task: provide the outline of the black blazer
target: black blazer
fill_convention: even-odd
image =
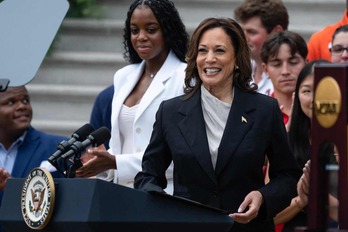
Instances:
[[[296,182],[301,172],[290,150],[282,117],[277,101],[273,98],[257,93],[248,93],[235,87],[234,99],[218,151],[218,156],[215,171],[213,167],[209,150],[201,104],[201,93],[200,88],[188,101],[178,97],[165,101],[161,104],[157,113],[152,136],[144,155],[142,165],[143,171],[137,174],[135,181],[135,189],[162,191],[166,186],[165,171],[171,162],[174,161],[174,195],[186,198],[226,210],[232,213],[236,212],[246,195],[253,190],[259,190],[264,198],[264,203],[261,208],[258,217],[245,225],[234,223],[234,231],[274,231],[273,218],[276,214],[289,205],[292,197],[296,195]],[[270,163],[270,183],[265,186],[264,181],[263,168],[266,154]]]

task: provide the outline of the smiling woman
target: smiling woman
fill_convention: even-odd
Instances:
[[[183,94],[184,79],[186,66],[185,55],[187,50],[188,36],[183,23],[172,1],[168,0],[136,0],[130,5],[127,15],[124,31],[124,56],[131,64],[115,72],[114,80],[114,92],[112,106],[112,116],[111,121],[112,133],[109,150],[91,149],[88,154],[92,155],[93,159],[86,160],[83,166],[75,173],[79,177],[88,177],[96,175],[100,178],[133,188],[134,175],[141,170],[141,162],[144,151],[150,139],[156,111],[162,101]],[[167,192],[173,193],[172,178],[172,169],[167,172],[169,182]]]
[[[273,216],[285,207],[296,192],[296,179],[300,172],[287,142],[287,137],[280,110],[275,99],[256,92],[256,86],[251,83],[251,73],[250,52],[243,31],[236,21],[226,18],[208,18],[199,25],[192,35],[188,52],[185,82],[186,86],[185,95],[164,101],[158,109],[151,139],[143,157],[142,170],[135,178],[135,187],[141,190],[162,192],[166,185],[165,171],[173,161],[175,170],[174,175],[174,195],[192,200],[228,211],[235,222],[230,231],[274,231]],[[263,177],[263,167],[266,154],[271,164],[271,180],[266,186]],[[197,140],[197,134],[205,135]]]
[[[232,88],[229,88],[233,83],[232,75],[235,68],[235,58],[234,49],[227,34],[220,28],[215,28],[206,32],[202,37],[199,44],[197,58],[196,60],[198,72],[199,75],[202,80],[204,86],[209,92],[223,101],[232,104]],[[214,40],[211,38],[218,38]],[[230,93],[226,93],[227,90]]]
[[[299,167],[305,168],[306,164],[310,157],[310,148],[311,140],[310,136],[311,132],[311,126],[313,107],[314,83],[314,68],[316,64],[329,62],[325,60],[315,60],[306,64],[301,71],[298,76],[294,94],[293,104],[291,116],[291,123],[289,129],[289,143]],[[306,204],[300,196],[295,196],[287,208],[275,217],[275,224],[284,223],[284,227],[282,231],[287,232],[294,231],[296,227],[305,226],[307,225],[307,213],[305,207]]]

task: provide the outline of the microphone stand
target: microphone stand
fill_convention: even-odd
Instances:
[[[72,148],[74,151],[72,160],[70,157],[68,157],[63,161],[66,172],[64,173],[66,173],[65,177],[68,178],[75,178],[76,174],[76,170],[83,166],[81,159],[81,153],[85,151],[85,150],[82,143],[80,142],[76,142]]]
[[[71,160],[68,164],[68,161],[66,161],[66,171],[67,169],[65,177],[68,178],[75,178],[76,174],[76,170],[83,166],[82,162],[81,161],[79,156],[74,156],[73,163]]]

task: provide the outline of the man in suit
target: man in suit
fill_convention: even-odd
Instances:
[[[48,167],[47,158],[55,152],[59,143],[67,138],[60,136],[46,134],[35,129],[30,125],[33,113],[28,92],[24,85],[19,87],[10,87],[5,91],[0,93],[0,201],[1,201],[6,184],[7,179],[11,177],[20,178],[26,177],[29,172],[35,167],[44,166]],[[55,177],[62,177],[59,173],[52,168],[52,175]]]
[[[92,110],[90,118],[90,124],[95,128],[99,128],[103,126],[106,126],[111,132],[111,117],[112,101],[114,93],[114,86],[110,85],[98,94],[95,100]],[[105,149],[109,149],[109,140],[108,140],[104,142]]]

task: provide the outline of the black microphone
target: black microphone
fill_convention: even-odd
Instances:
[[[86,149],[92,146],[95,147],[99,146],[102,144],[111,137],[111,134],[108,128],[104,126],[105,127],[101,127],[90,134],[87,138],[87,139],[82,142],[78,141],[74,142],[71,146],[69,151],[62,155],[61,157],[63,160],[68,159],[74,156],[76,156],[80,157],[81,153],[85,152]]]
[[[94,129],[92,125],[88,123],[86,124],[74,132],[71,137],[68,141],[65,140],[59,143],[57,150],[52,156],[48,158],[48,160],[54,167],[57,160],[60,156],[68,151],[73,143],[77,141],[81,141],[85,140],[90,133],[94,131]]]

